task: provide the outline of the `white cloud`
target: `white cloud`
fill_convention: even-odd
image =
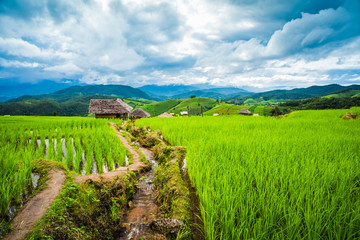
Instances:
[[[72,63],[65,63],[65,64],[48,67],[45,67],[44,70],[46,71],[50,71],[59,73],[63,74],[67,76],[77,75],[83,72],[83,70],[74,64]]]
[[[38,62],[23,62],[15,60],[8,60],[1,58],[0,59],[0,66],[7,67],[24,68],[33,68],[44,67],[45,65],[37,63]]]

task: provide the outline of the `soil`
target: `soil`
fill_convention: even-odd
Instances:
[[[47,181],[47,185],[44,190],[39,193],[29,200],[20,210],[12,221],[13,228],[11,232],[3,239],[8,240],[17,240],[24,239],[27,233],[32,230],[38,220],[40,220],[46,212],[48,207],[52,204],[57,196],[60,192],[64,183],[66,178],[64,172],[59,170],[51,170],[48,174],[49,180]]]
[[[109,172],[101,174],[81,175],[77,175],[74,180],[78,183],[84,182],[90,179],[92,180],[103,181],[109,181],[113,179],[114,177],[124,175],[129,171],[127,170],[133,171],[137,171],[141,172],[146,166],[141,160],[140,156],[136,150],[130,145],[125,137],[123,137],[121,133],[115,128],[114,123],[110,122],[111,127],[115,130],[120,140],[127,149],[133,156],[133,163],[127,167],[122,167],[114,171]]]

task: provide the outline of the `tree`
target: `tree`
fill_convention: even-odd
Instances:
[[[196,98],[196,95],[191,95],[190,98]]]
[[[53,113],[53,116],[57,116],[57,112],[55,110]]]
[[[275,107],[271,109],[270,114],[272,116],[278,116],[283,114],[278,107],[279,106],[275,106]]]

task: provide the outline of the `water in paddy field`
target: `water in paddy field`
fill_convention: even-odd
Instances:
[[[93,174],[98,174],[97,169],[97,164],[96,160],[93,159],[92,163],[92,167],[91,172]]]
[[[86,173],[86,167],[85,169],[86,163],[85,152],[83,152],[82,155],[82,159],[80,165],[80,169],[81,175],[85,175]]]
[[[125,166],[127,167],[129,164],[128,156],[126,154],[125,159]]]
[[[158,166],[150,150],[141,148],[142,150],[148,160],[151,164],[151,169],[143,175],[140,178],[138,182],[138,189],[133,199],[131,208],[125,220],[123,225],[126,226],[125,230],[117,240],[124,240],[141,239],[145,236],[151,234],[151,230],[149,226],[152,221],[156,219],[158,211],[157,206],[155,202],[156,198],[156,192],[153,181],[155,176],[155,168]]]
[[[107,162],[105,160],[103,167],[103,173],[105,173],[109,172],[109,170]]]
[[[20,202],[19,204],[11,203],[8,208],[8,217],[11,221],[14,218],[17,212],[25,203],[29,197],[37,187],[38,186],[38,182],[41,176],[35,173],[31,173],[31,183],[30,188],[28,188],[25,192],[21,193],[20,198]],[[0,230],[0,235],[1,233],[1,228]]]

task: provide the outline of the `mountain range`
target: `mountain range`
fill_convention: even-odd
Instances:
[[[189,86],[181,85],[171,85],[165,86],[147,85],[139,88],[135,88],[124,85],[95,85],[71,86],[51,93],[32,95],[25,95],[8,100],[0,104],[0,115],[53,115],[53,114],[74,116],[79,115],[83,116],[86,115],[90,99],[99,98],[123,98],[136,107],[141,106],[154,114],[162,111],[166,111],[167,107],[174,108],[185,99],[196,98],[191,101],[191,105],[200,105],[203,98],[214,99],[221,99],[231,103],[250,105],[271,105],[286,101],[306,99],[317,97],[330,98],[356,97],[360,96],[360,85],[343,86],[336,84],[322,86],[313,86],[306,88],[297,88],[290,90],[275,90],[258,93],[249,92],[241,88],[229,87],[225,88],[213,87],[206,85],[193,85]],[[159,101],[176,99],[179,101],[168,101],[160,102]],[[52,89],[60,86],[56,84],[50,87]],[[40,91],[45,91],[45,88],[36,88]],[[216,103],[209,101],[210,107]]]

